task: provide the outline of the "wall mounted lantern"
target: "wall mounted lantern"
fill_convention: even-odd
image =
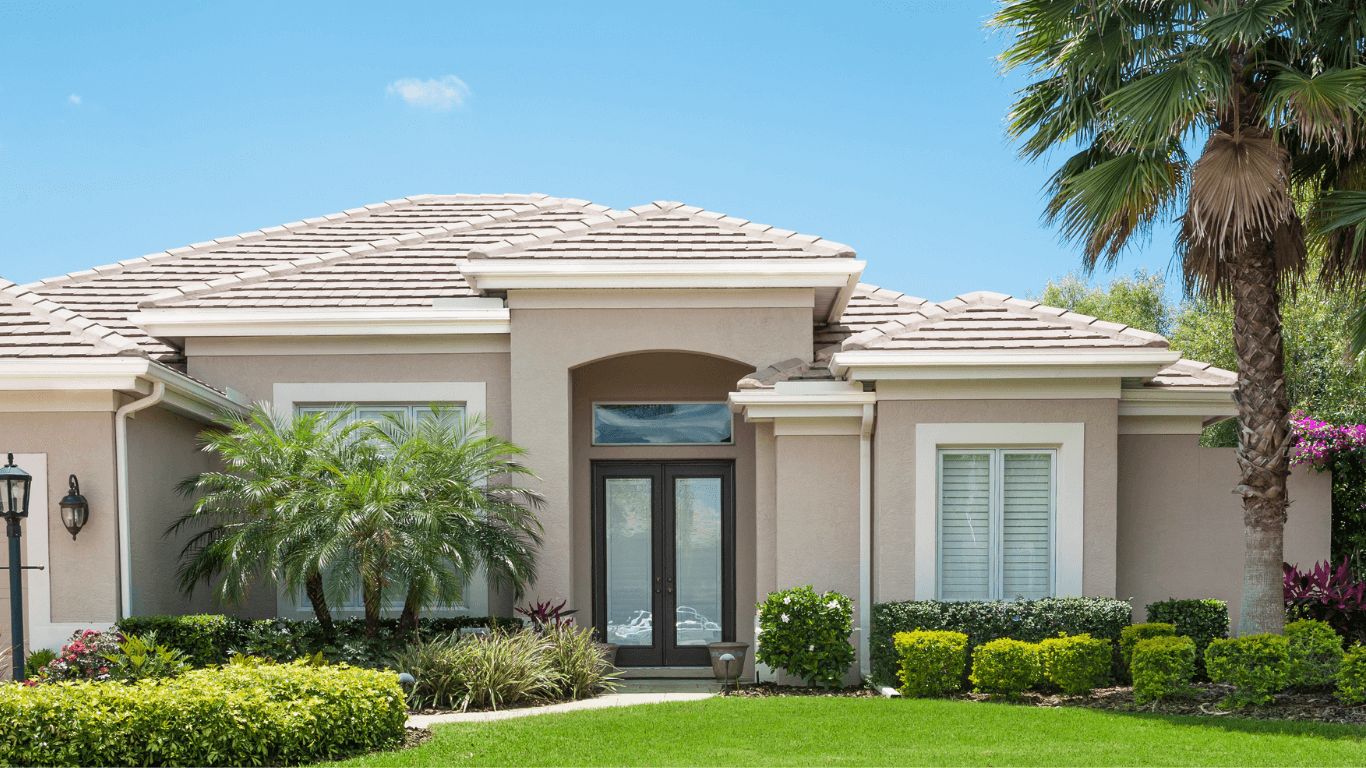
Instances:
[[[8,456],[8,464],[0,468],[0,489],[4,494],[4,506],[3,513],[7,521],[7,534],[9,542],[9,559],[11,622],[13,637],[12,653],[11,657],[15,681],[25,681],[25,663],[22,591],[20,538],[22,534],[21,521],[29,515],[29,493],[32,477],[14,464],[14,458],[12,452]]]
[[[89,509],[87,500],[80,492],[78,477],[73,474],[69,476],[69,493],[59,502],[62,523],[75,540],[77,535],[87,522],[89,517]]]

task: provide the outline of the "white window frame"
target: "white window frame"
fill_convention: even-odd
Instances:
[[[939,593],[939,451],[945,449],[1020,449],[1026,452],[1047,449],[1055,450],[1052,543],[1052,593],[1058,597],[1083,595],[1084,537],[1085,423],[920,423],[915,426],[915,504],[914,508],[915,600],[937,600]]]
[[[735,432],[734,413],[729,411],[728,401],[693,401],[673,399],[659,400],[640,400],[591,401],[590,406],[590,440],[592,446],[615,447],[646,447],[691,446],[714,447],[735,447]],[[730,421],[730,441],[723,443],[657,443],[653,442],[643,443],[606,443],[596,441],[596,408],[601,405],[605,406],[616,405],[714,405],[726,407]]]
[[[988,472],[989,502],[988,531],[988,600],[1014,600],[1016,596],[1003,594],[1004,572],[1004,517],[1005,455],[1048,455],[1050,459],[1050,484],[1048,526],[1048,595],[1055,595],[1056,551],[1055,541],[1057,509],[1057,450],[1052,448],[1020,448],[978,447],[974,448],[941,448],[937,450],[936,485],[936,581],[938,593],[935,599],[942,600],[943,546],[943,527],[942,523],[943,491],[940,481],[943,476],[943,458],[947,455],[989,455]]]
[[[291,418],[299,407],[332,407],[340,405],[374,406],[439,404],[461,406],[466,417],[485,414],[487,385],[483,382],[359,382],[355,383],[276,383],[273,387],[273,407],[277,414]],[[462,604],[446,606],[436,610],[436,614],[467,615],[480,616],[489,614],[487,576],[482,569],[469,577],[462,592]],[[277,614],[282,616],[312,614],[312,609],[308,602],[281,589],[277,593]],[[364,605],[353,605],[352,595],[344,605],[330,607],[337,618],[364,615]],[[383,612],[395,614],[402,609],[402,602],[387,601]]]

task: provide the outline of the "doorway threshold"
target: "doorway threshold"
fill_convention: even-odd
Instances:
[[[712,667],[634,667],[618,667],[621,679],[715,679]]]

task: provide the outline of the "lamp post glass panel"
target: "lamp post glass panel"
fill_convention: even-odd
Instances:
[[[69,492],[59,503],[63,525],[72,536],[74,541],[80,531],[88,521],[89,515],[88,503],[84,496],[80,494],[79,482],[77,477],[73,474],[69,476]]]
[[[21,535],[21,521],[28,516],[29,493],[32,477],[14,464],[13,453],[8,455],[8,464],[0,468],[0,491],[4,491],[4,514],[7,521],[7,533],[9,544],[10,598],[13,641],[11,656],[15,681],[25,681],[24,658],[24,635],[23,618],[20,539]]]

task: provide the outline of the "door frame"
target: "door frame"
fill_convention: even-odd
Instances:
[[[676,572],[673,559],[674,544],[663,535],[665,527],[673,531],[673,501],[670,491],[673,478],[722,475],[723,485],[721,504],[722,610],[722,641],[733,642],[736,635],[735,461],[731,459],[711,460],[591,460],[592,588],[592,624],[599,638],[606,638],[606,531],[605,480],[609,477],[649,477],[653,480],[652,505],[652,578],[659,579],[665,571]],[[667,647],[665,637],[672,638],[673,626],[670,622],[665,633],[653,634],[654,644],[649,648],[623,646],[617,653],[618,666],[710,666],[710,656],[706,646]],[[670,602],[665,598],[656,602]]]

